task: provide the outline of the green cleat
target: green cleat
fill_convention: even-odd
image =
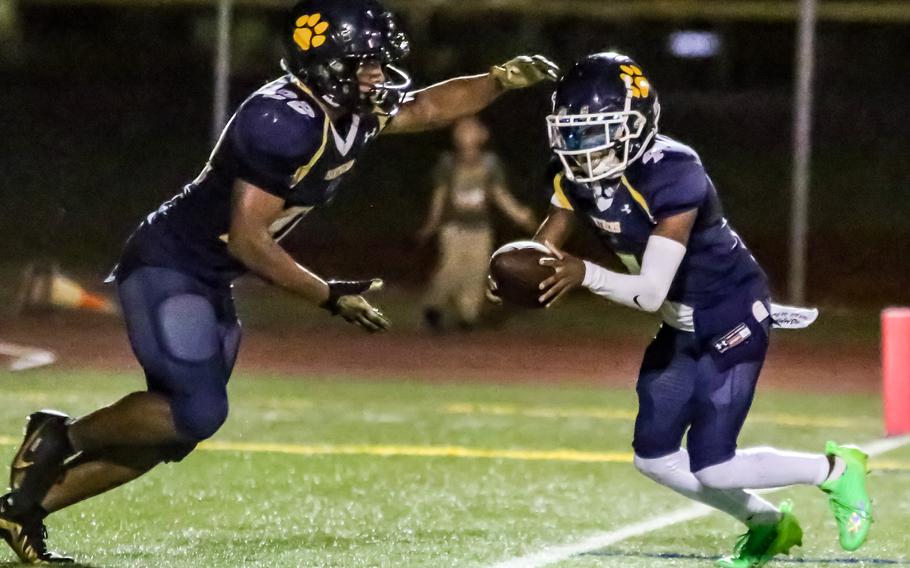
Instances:
[[[803,532],[796,518],[792,512],[792,504],[789,500],[780,505],[781,519],[775,524],[764,524],[750,526],[747,532],[739,537],[735,545],[733,555],[719,559],[715,564],[722,568],[757,568],[765,565],[775,556],[779,554],[789,554],[790,549],[794,546],[801,546]]]
[[[846,464],[846,468],[842,475],[835,479],[827,480],[820,485],[820,489],[829,495],[829,504],[838,526],[840,544],[846,551],[855,551],[865,542],[872,522],[872,504],[866,489],[866,476],[868,472],[868,456],[858,448],[851,446],[841,446],[829,441],[826,445],[826,455],[842,458]]]

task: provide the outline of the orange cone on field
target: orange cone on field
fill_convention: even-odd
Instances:
[[[24,272],[20,291],[17,299],[18,311],[22,312],[47,310],[60,308],[67,309],[86,310],[110,314],[117,314],[118,310],[116,304],[104,296],[88,292],[77,282],[61,273],[56,263],[43,263],[31,263]]]
[[[52,277],[49,298],[50,304],[54,306],[73,309],[82,309],[107,313],[116,313],[116,307],[109,299],[88,292],[73,280],[56,272]]]
[[[897,435],[910,433],[910,308],[895,308],[884,309],[881,316],[882,328],[882,349],[883,395],[885,427],[887,435]]]

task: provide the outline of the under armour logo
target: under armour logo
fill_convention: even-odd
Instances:
[[[663,149],[656,145],[643,154],[642,159],[643,163],[647,163],[651,162],[656,163],[662,160],[664,156]]]
[[[626,214],[630,214],[631,212],[631,208],[629,204],[625,204],[621,209],[622,212]]]

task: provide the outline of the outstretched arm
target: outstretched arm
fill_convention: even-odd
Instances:
[[[545,79],[557,80],[558,67],[541,55],[521,56],[501,65],[493,67],[490,72],[478,75],[453,78],[412,93],[383,131],[385,133],[399,133],[416,132],[443,127],[460,118],[473,115],[485,108],[506,90],[527,87]]]
[[[553,258],[541,259],[542,264],[554,267],[556,274],[541,283],[541,302],[548,304],[580,284],[596,294],[618,303],[647,312],[656,312],[664,302],[686,252],[686,246],[697,215],[697,208],[661,220],[652,232],[645,249],[639,274],[621,274],[564,253],[551,244]]]

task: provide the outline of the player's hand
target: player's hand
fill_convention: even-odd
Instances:
[[[374,307],[362,296],[345,295],[338,298],[337,305],[338,314],[347,321],[361,327],[370,332],[378,332],[387,330],[391,327],[391,323],[378,308]]]
[[[523,55],[512,59],[500,65],[493,66],[490,71],[491,76],[499,82],[503,89],[508,90],[528,87],[544,80],[557,81],[559,74],[559,67],[542,55],[529,56]]]
[[[503,301],[498,292],[498,286],[496,281],[491,274],[487,274],[487,286],[485,292],[485,296],[488,301],[493,304],[497,305],[501,305]]]
[[[560,250],[549,242],[544,242],[553,256],[541,258],[539,262],[541,265],[553,267],[555,271],[554,275],[542,281],[539,286],[542,293],[538,301],[548,307],[568,292],[582,284],[586,270],[582,260]]]
[[[377,332],[389,329],[391,323],[378,308],[372,306],[361,294],[371,291],[378,290],[383,287],[383,281],[379,279],[371,279],[369,280],[345,281],[328,281],[330,296],[323,306],[335,315],[339,315],[349,322],[359,326],[371,332]]]

